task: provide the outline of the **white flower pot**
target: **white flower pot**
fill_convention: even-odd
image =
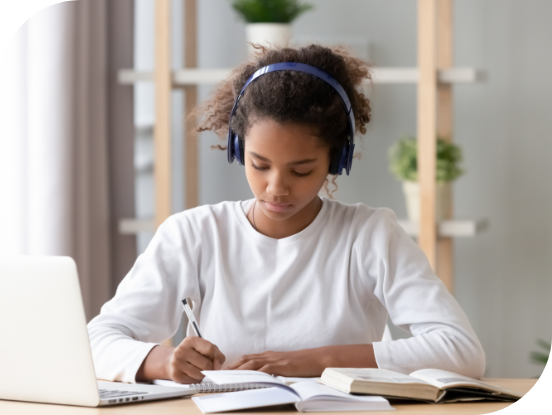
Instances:
[[[405,196],[407,209],[408,220],[412,222],[419,222],[420,218],[420,188],[418,182],[407,181],[403,181],[403,191]],[[451,197],[451,186],[450,182],[438,182],[436,192],[436,220],[439,221],[445,219],[446,212],[449,212]]]
[[[259,44],[270,47],[279,46],[286,46],[289,42],[291,38],[291,27],[289,24],[273,23],[251,23],[246,25],[246,39],[248,43],[248,49],[249,53],[253,52],[254,50],[250,43]]]

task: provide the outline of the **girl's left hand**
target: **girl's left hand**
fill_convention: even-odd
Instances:
[[[270,374],[288,377],[320,377],[326,367],[371,368],[378,368],[372,344],[358,344],[356,345],[338,345],[284,352],[278,352],[268,351],[264,353],[245,355],[236,361],[223,368],[223,370],[256,370]]]
[[[310,349],[286,352],[277,352],[269,351],[258,354],[245,355],[229,365],[223,368],[223,370],[256,370],[270,374],[289,377],[317,377],[321,375],[326,366],[323,363],[325,353],[321,353],[323,348],[318,349]]]

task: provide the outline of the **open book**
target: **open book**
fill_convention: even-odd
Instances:
[[[350,395],[313,381],[297,382],[287,386],[284,381],[267,374],[256,371],[224,370],[222,371],[203,371],[210,381],[222,385],[238,384],[242,385],[253,384],[266,387],[261,389],[207,395],[192,398],[203,413],[210,413],[286,404],[294,404],[299,411],[304,412],[313,411],[394,410],[385,398],[373,396],[360,396]]]
[[[408,375],[393,371],[381,369],[360,369],[326,368],[322,375],[321,382],[329,386],[348,393],[359,394],[381,395],[390,398],[414,399],[437,403],[465,401],[490,400],[501,401],[514,401],[522,397],[520,393],[493,386],[484,382],[451,372],[437,369],[425,369],[416,371]]]

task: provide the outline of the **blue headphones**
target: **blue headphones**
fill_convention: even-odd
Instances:
[[[348,176],[351,169],[354,147],[354,138],[355,120],[349,98],[341,85],[332,76],[318,68],[306,64],[291,62],[284,62],[266,66],[256,71],[246,82],[236,100],[230,115],[227,152],[228,162],[232,163],[234,159],[237,159],[238,163],[244,165],[244,151],[243,142],[232,130],[231,124],[232,118],[235,114],[239,101],[243,97],[246,87],[257,78],[267,73],[285,70],[291,70],[310,74],[324,81],[334,88],[341,98],[343,102],[344,109],[347,115],[349,134],[349,142],[343,146],[335,159],[330,162],[329,174],[336,174],[341,175],[344,168]]]

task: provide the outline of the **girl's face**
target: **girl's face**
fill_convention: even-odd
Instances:
[[[329,148],[323,145],[313,129],[309,126],[297,124],[279,124],[271,119],[256,121],[250,128],[246,137],[244,154],[246,174],[249,184],[262,211],[267,218],[278,221],[285,221],[300,212],[306,207],[311,208],[318,203],[317,196],[328,174],[329,164]]]

